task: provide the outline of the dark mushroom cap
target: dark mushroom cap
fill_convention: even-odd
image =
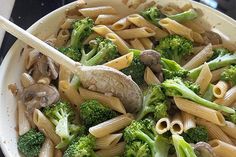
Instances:
[[[145,52],[144,50],[140,56],[140,60],[146,65],[149,66],[157,64],[160,62],[160,55],[157,51],[153,50],[145,50]]]
[[[200,155],[198,156],[205,157],[216,157],[215,153],[213,152],[212,148],[208,143],[204,142],[199,142],[195,144],[194,147],[194,151],[195,151]]]

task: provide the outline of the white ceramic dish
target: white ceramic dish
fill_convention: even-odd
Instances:
[[[15,99],[7,88],[8,84],[13,83],[19,84],[19,75],[23,72],[24,56],[21,52],[25,44],[19,41],[15,41],[17,42],[12,46],[4,60],[1,66],[0,74],[0,135],[0,139],[1,147],[6,157],[16,157],[20,156],[18,152],[16,142],[17,142],[16,121],[16,104]],[[225,39],[229,40],[236,43],[236,21],[229,17],[215,10],[196,2],[191,1],[194,7],[202,10],[204,14],[203,19],[207,21],[215,31],[222,34],[223,31]],[[65,10],[74,6],[76,2],[74,2],[58,9],[47,15],[38,21],[27,30],[35,35],[36,35],[43,39],[52,34],[56,33],[59,25],[65,16]],[[131,13],[137,12],[142,9],[142,6],[135,10],[127,8],[122,2],[122,0],[86,0],[88,7],[94,6],[111,5],[120,13],[124,16]],[[173,3],[173,0],[159,0],[157,4],[165,5],[171,2]],[[190,0],[175,0],[174,3],[181,6]],[[150,2],[150,0],[147,1]]]

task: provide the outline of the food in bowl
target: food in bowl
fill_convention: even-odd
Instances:
[[[48,38],[45,42],[56,48],[62,53],[84,65],[91,66],[103,64],[118,70],[130,77],[138,84],[143,91],[143,107],[136,113],[127,113],[128,109],[121,100],[112,93],[97,93],[95,84],[85,89],[80,83],[80,77],[71,73],[71,69],[67,69],[63,66],[56,63],[50,58],[29,47],[25,47],[24,51],[27,55],[25,62],[25,70],[20,79],[22,87],[11,85],[9,87],[17,98],[19,138],[17,144],[19,151],[26,156],[63,156],[67,157],[88,156],[125,156],[129,157],[136,156],[164,157],[170,155],[195,157],[196,156],[232,156],[236,149],[233,139],[235,128],[235,111],[232,106],[234,105],[236,57],[231,46],[223,44],[221,35],[196,24],[202,19],[199,11],[188,4],[183,7],[178,7],[174,5],[162,6],[154,4],[140,11],[123,17],[111,6],[86,7],[86,3],[80,3],[79,8],[67,11],[67,17],[60,27],[56,36]],[[130,6],[135,8],[139,5],[126,2]],[[114,87],[122,89],[118,84],[114,83]]]

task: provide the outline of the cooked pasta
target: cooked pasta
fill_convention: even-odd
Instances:
[[[118,31],[119,30],[123,30],[127,28],[132,24],[130,23],[132,22],[128,21],[127,17],[125,17],[121,19],[114,23],[111,28],[112,28],[112,30]]]
[[[183,126],[184,132],[188,132],[186,131],[192,128],[195,128],[196,126],[195,117],[192,115],[183,111],[181,113],[183,122]]]
[[[219,69],[218,69],[211,72],[212,74],[212,78],[211,82],[213,83],[220,80],[221,74],[226,68],[224,67]]]
[[[98,149],[108,149],[115,146],[120,140],[122,136],[122,133],[115,133],[117,134],[112,134],[99,138],[96,139],[96,144],[95,148]]]
[[[152,71],[149,67],[146,67],[144,75],[144,79],[145,81],[148,85],[159,84],[161,83],[159,80]]]
[[[111,29],[104,25],[97,25],[92,28],[93,30],[94,31],[98,34],[104,37],[109,33],[113,33],[113,31]]]
[[[40,151],[39,157],[54,157],[54,145],[51,140],[47,138],[44,143]]]
[[[65,29],[66,30],[62,29],[61,29],[58,34],[57,36],[55,45],[58,47],[63,47],[61,46],[65,45],[68,40],[70,36],[70,34],[69,30]]]
[[[162,134],[170,130],[170,119],[168,118],[162,118],[158,120],[156,124],[156,127],[155,127],[158,134]]]
[[[228,89],[229,88],[227,83],[223,81],[219,81],[216,85],[214,85],[213,89],[213,93],[216,98],[223,98]]]
[[[101,6],[101,7],[85,8],[79,9],[79,12],[85,17],[90,17],[92,18],[97,17],[102,14],[116,14],[117,12],[113,7],[109,6]]]
[[[95,24],[100,25],[109,25],[113,24],[119,20],[120,18],[120,17],[116,15],[111,15],[101,14],[99,15],[98,16],[96,20],[95,19]]]
[[[150,37],[155,35],[155,32],[151,29],[147,27],[143,27],[139,28],[136,28],[128,29],[117,31],[114,32],[121,37],[123,39],[127,39],[142,38]]]
[[[20,101],[17,101],[18,117],[18,129],[19,135],[22,135],[29,131],[31,127],[29,122],[25,114],[26,110],[26,108],[24,104],[23,105],[22,101],[18,100]]]
[[[137,39],[130,40],[130,45],[131,43],[132,48],[140,50],[145,50],[144,46],[142,44],[139,39],[135,38]]]
[[[182,134],[184,129],[183,126],[183,122],[180,114],[179,113],[175,114],[175,115],[172,119],[171,123],[170,124],[170,132],[173,134]]]
[[[213,102],[223,105],[228,106],[229,106],[233,104],[236,100],[236,86],[233,87],[226,92],[223,98],[217,99]]]
[[[105,157],[112,157],[122,155],[124,151],[125,147],[125,142],[121,142],[119,143],[113,147],[109,149],[103,149],[96,152],[97,155]]]
[[[226,121],[226,125],[224,126],[220,126],[221,129],[229,136],[233,138],[236,138],[236,125],[233,123],[229,121]]]
[[[153,44],[151,40],[148,38],[141,38],[139,39],[142,44],[145,48],[146,49],[152,49],[153,48]]]
[[[32,77],[31,75],[30,77],[30,75],[26,73],[22,73],[21,76],[20,80],[22,85],[24,88],[29,86],[35,83],[35,81]]]
[[[214,153],[219,157],[234,156],[236,155],[236,147],[230,144],[224,142],[220,140],[211,140],[213,141],[209,141],[209,145],[210,144],[212,148]]]

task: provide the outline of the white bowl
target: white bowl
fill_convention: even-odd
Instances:
[[[24,70],[23,66],[25,54],[21,54],[22,48],[26,45],[20,41],[16,41],[9,51],[1,65],[0,76],[0,136],[1,147],[6,157],[15,157],[20,156],[18,152],[16,142],[17,144],[16,117],[16,100],[8,89],[8,84],[15,83],[19,85],[19,81],[20,75]],[[233,42],[236,43],[236,21],[229,17],[217,11],[199,3],[191,1],[193,6],[202,10],[204,14],[203,19],[207,21],[214,30],[221,34],[224,33],[224,38]],[[56,33],[59,25],[64,18],[66,9],[70,8],[74,6],[76,2],[73,2],[54,11],[44,17],[38,21],[28,29],[28,31],[44,40],[48,35]],[[125,16],[131,13],[137,12],[143,8],[141,7],[135,10],[127,8],[122,2],[122,0],[86,0],[88,7],[95,6],[110,5],[114,7],[118,12]],[[174,0],[175,4],[182,6],[183,5],[190,1],[188,0]],[[159,0],[157,4],[165,5],[171,2],[173,3],[173,0]]]

